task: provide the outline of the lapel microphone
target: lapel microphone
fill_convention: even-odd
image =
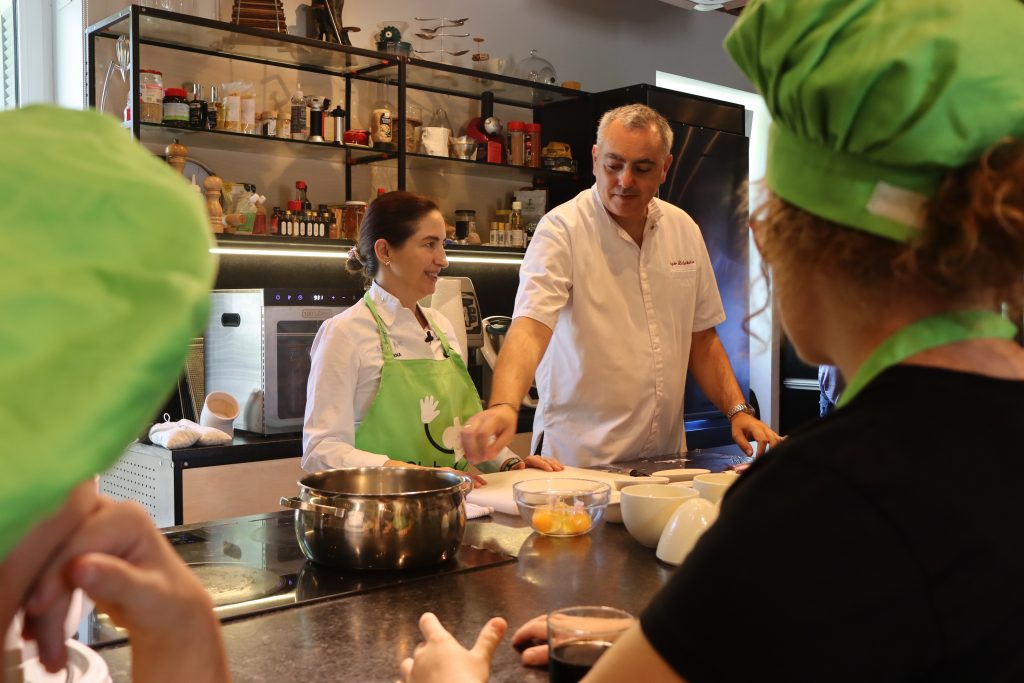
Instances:
[[[432,334],[432,330],[428,328],[427,332],[426,333],[425,342],[428,343],[432,342],[434,338]]]

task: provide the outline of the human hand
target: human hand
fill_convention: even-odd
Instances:
[[[473,484],[473,488],[478,488],[487,484],[486,480],[479,474],[475,474],[450,467],[445,467],[441,468],[436,468],[441,470],[454,473],[463,476],[469,477]]]
[[[439,414],[437,400],[432,396],[427,396],[420,399],[421,420],[423,424],[428,424],[434,420]]]
[[[781,442],[785,438],[780,436],[764,423],[751,415],[744,413],[737,413],[731,420],[732,437],[748,457],[757,457],[763,455],[765,451]],[[750,445],[752,441],[757,442],[757,451],[755,455]]]
[[[401,680],[405,683],[473,683],[484,682],[489,679],[491,661],[495,650],[506,632],[507,624],[501,617],[492,618],[482,629],[472,649],[467,650],[445,629],[434,614],[427,612],[420,617],[419,628],[426,641],[416,647],[413,656],[403,660],[400,666]]]
[[[549,662],[548,629],[548,614],[543,614],[528,621],[518,628],[512,638],[512,644],[516,649],[521,651],[521,660],[524,665],[531,666],[546,666]]]
[[[515,436],[518,422],[518,413],[510,406],[503,404],[485,410],[471,417],[463,427],[460,436],[466,459],[473,464],[493,459]]]
[[[530,455],[523,459],[521,463],[511,469],[523,469],[527,467],[539,469],[546,471],[563,471],[564,467],[557,458],[540,456],[541,455]]]
[[[85,517],[48,564],[25,603],[26,613],[25,637],[38,641],[40,659],[49,672],[60,671],[67,663],[63,623],[73,591],[80,587],[117,626],[128,629],[133,659],[133,680],[151,682],[188,680],[192,683],[230,680],[219,630],[210,599],[196,577],[183,563],[140,505],[101,499],[95,509]],[[190,657],[180,656],[183,647]]]

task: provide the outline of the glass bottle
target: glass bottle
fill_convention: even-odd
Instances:
[[[508,246],[519,247],[524,247],[524,239],[522,225],[522,203],[515,200],[512,204],[512,210],[509,217]]]
[[[219,88],[215,85],[210,85],[210,98],[207,104],[207,124],[206,128],[209,130],[219,130],[223,124],[222,113],[222,104],[219,97]]]

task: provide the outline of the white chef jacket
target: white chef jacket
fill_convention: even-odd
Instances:
[[[360,450],[354,446],[356,430],[370,408],[379,388],[383,361],[378,326],[365,302],[361,298],[357,304],[324,322],[314,339],[311,349],[311,366],[307,389],[301,468],[310,472],[333,468],[383,465],[391,456]],[[404,307],[397,299],[373,281],[369,291],[378,313],[389,334],[395,358],[444,360],[443,348],[437,336],[427,343],[426,335],[412,311]],[[452,350],[464,358],[452,323],[436,309],[421,307],[422,312],[444,333]],[[495,460],[499,463],[515,454],[505,449]],[[410,425],[420,430],[422,425]]]
[[[698,226],[682,209],[656,198],[649,203],[642,248],[608,215],[595,186],[552,210],[541,220],[522,264],[514,316],[533,319],[553,329],[552,340],[537,370],[536,381],[540,399],[534,423],[534,451],[543,432],[543,455],[557,457],[565,464],[584,466],[686,451],[683,412],[684,391],[692,333],[712,328],[726,319],[707,250]]]

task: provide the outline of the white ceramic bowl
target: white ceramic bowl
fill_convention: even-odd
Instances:
[[[710,473],[710,470],[701,468],[684,468],[678,469],[661,470],[655,473],[658,476],[668,478],[671,483],[692,480],[695,476]]]
[[[631,535],[644,546],[654,549],[658,544],[663,528],[677,507],[687,499],[697,497],[697,491],[689,488],[661,485],[645,485],[626,486],[621,492],[620,504],[623,522]]]
[[[657,546],[656,555],[662,561],[677,566],[682,563],[700,537],[717,518],[718,512],[717,506],[702,498],[693,498],[683,502],[674,512],[665,526]]]
[[[735,472],[721,472],[717,473],[697,475],[693,480],[693,486],[699,493],[701,497],[713,503],[720,501],[728,488],[735,482],[738,476]]]
[[[615,479],[612,483],[614,487],[619,490],[629,486],[648,484],[665,484],[669,483],[668,477],[654,476],[629,476],[631,477]]]
[[[669,483],[668,486],[688,488],[693,488],[693,481],[689,480],[685,481],[673,482]]]
[[[621,524],[623,523],[621,511],[620,499],[621,493],[617,490],[611,491],[608,505],[605,511],[605,520],[610,523]]]

